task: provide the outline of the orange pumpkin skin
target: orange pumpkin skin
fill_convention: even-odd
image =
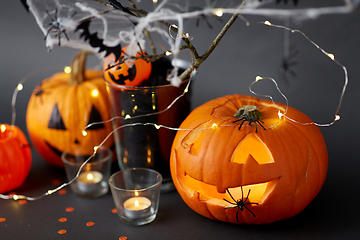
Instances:
[[[93,155],[94,147],[102,142],[112,130],[112,126],[110,122],[96,125],[86,129],[86,136],[83,135],[83,131],[86,126],[91,123],[107,120],[111,118],[110,104],[105,83],[102,77],[102,71],[94,70],[87,70],[83,73],[84,79],[81,83],[69,83],[70,74],[64,73],[57,73],[42,82],[34,91],[29,99],[26,116],[27,129],[32,142],[41,156],[49,163],[58,167],[63,167],[63,163],[61,159],[62,152],[76,149],[77,154],[88,156]],[[113,147],[114,141],[112,136],[103,144],[108,147]]]
[[[11,126],[7,124],[1,124],[0,133],[0,193],[8,192],[20,187],[24,182],[30,171],[32,159],[30,147],[26,138],[23,132],[16,126]]]
[[[124,53],[122,53],[127,51],[127,47],[122,48],[122,52],[119,60],[115,62],[115,55],[111,54],[105,58],[103,66],[104,78],[107,81],[111,83],[128,86],[138,86],[144,81],[148,79],[151,73],[152,66],[151,63],[146,61],[142,59],[137,59],[133,61],[129,60],[128,62],[121,63],[124,59]],[[141,57],[140,53],[136,53],[136,57]]]
[[[190,131],[186,130],[178,131],[174,140],[171,153],[170,165],[172,178],[177,190],[187,205],[195,211],[208,218],[225,222],[255,224],[266,224],[292,217],[304,209],[319,192],[325,180],[328,166],[328,155],[324,139],[318,127],[314,125],[303,125],[283,118],[279,121],[278,110],[285,111],[286,105],[278,104],[279,109],[270,101],[247,96],[231,95],[212,100],[193,110],[179,128],[186,129],[194,129],[199,131]],[[238,131],[239,123],[233,123],[236,119],[233,114],[244,105],[255,105],[262,114],[262,125],[268,129],[264,130],[259,126],[256,134],[254,122],[249,126],[247,121]],[[240,185],[243,187],[243,199],[249,194],[248,203],[258,203],[246,205],[256,216],[246,209],[238,210],[238,222],[236,218],[236,208],[224,208],[236,206],[228,203],[223,199],[234,202],[226,192],[228,188],[237,201],[242,198]],[[302,123],[312,122],[312,120],[298,110],[289,107],[286,115],[292,119]],[[213,127],[214,122],[218,127]]]

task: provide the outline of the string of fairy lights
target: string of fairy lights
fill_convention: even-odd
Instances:
[[[281,91],[275,79],[268,77],[257,76],[253,82],[249,86],[249,91],[256,96],[269,98],[276,107],[277,106],[279,119],[275,124],[269,127],[270,128],[275,127],[280,122],[283,117],[296,123],[305,125],[312,124],[320,127],[333,125],[336,121],[340,120],[339,112],[346,89],[349,81],[346,67],[337,61],[334,55],[327,52],[317,44],[310,39],[306,34],[299,30],[295,30],[281,25],[275,25],[268,21],[266,21],[261,24],[272,27],[283,29],[292,33],[299,33],[325,55],[328,57],[343,69],[345,77],[344,85],[342,89],[338,106],[336,110],[334,120],[329,123],[322,124],[314,122],[303,123],[290,118],[286,115],[288,107],[288,99]],[[171,127],[148,122],[149,123],[137,123],[125,124],[114,129],[99,145],[94,147],[94,153],[86,160],[83,163],[79,168],[75,177],[69,181],[62,184],[56,188],[47,190],[46,192],[36,197],[32,197],[23,195],[15,194],[8,195],[0,194],[0,199],[20,200],[35,201],[52,194],[66,187],[76,180],[84,166],[96,155],[98,148],[104,144],[108,138],[121,128],[140,126],[153,126],[157,129],[164,128],[175,131],[203,131],[209,129],[220,127],[236,127],[236,125],[223,125],[219,126],[214,123],[211,127],[200,129],[187,129]],[[274,83],[277,90],[286,101],[286,106],[285,111],[281,112],[280,108],[276,104],[271,95],[261,95],[252,90],[252,86],[263,80],[269,80]],[[86,126],[83,130],[83,135],[86,135],[86,129],[94,125],[109,122],[119,118],[126,119],[126,120],[160,114],[168,110],[181,98],[188,93],[191,80],[191,76],[182,94],[176,98],[164,109],[158,112],[134,116],[127,115],[123,117],[117,116],[105,121],[92,123]],[[12,100],[12,125],[14,125],[16,113],[15,108],[17,93],[23,89],[23,85],[26,79],[42,70],[42,69],[33,72],[22,79],[19,83],[14,92]],[[221,13],[217,12],[218,17],[223,15]],[[67,66],[65,71],[69,71]]]

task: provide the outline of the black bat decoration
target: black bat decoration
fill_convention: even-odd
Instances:
[[[285,4],[287,4],[288,0],[276,0],[276,4],[278,4],[283,1],[284,1]],[[297,5],[299,1],[300,0],[292,0],[292,2],[293,2],[296,7]],[[263,0],[259,0],[261,1]]]
[[[121,53],[121,44],[119,43],[118,45],[114,46],[107,46],[103,43],[103,39],[102,39],[98,37],[96,32],[92,34],[91,34],[89,29],[90,21],[91,20],[88,20],[81,22],[77,27],[75,31],[77,31],[81,30],[82,32],[80,36],[80,38],[84,38],[84,41],[88,41],[91,47],[95,48],[99,48],[98,53],[105,51],[105,57],[111,54],[112,52],[115,56],[115,61],[119,60]]]
[[[21,2],[25,8],[28,13],[29,11],[29,7],[27,3],[26,4],[26,0],[21,0]]]

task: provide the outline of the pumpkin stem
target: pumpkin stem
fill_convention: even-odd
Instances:
[[[71,71],[68,83],[71,84],[77,85],[75,84],[81,84],[84,80],[85,82],[85,77],[86,59],[88,54],[90,54],[92,53],[86,50],[79,50],[74,56],[71,63]]]

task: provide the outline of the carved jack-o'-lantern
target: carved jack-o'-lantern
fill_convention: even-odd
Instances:
[[[115,61],[115,55],[111,54],[105,58],[103,67],[104,75],[105,80],[112,83],[129,86],[138,86],[144,81],[148,79],[151,73],[152,68],[151,64],[142,59],[128,60],[124,62],[125,58],[124,51],[125,53],[128,47],[123,47],[121,55],[118,61]],[[140,57],[141,55],[139,51],[135,57]]]
[[[37,150],[44,159],[53,165],[61,167],[63,166],[61,159],[62,152],[74,149],[81,154],[85,157],[93,154],[94,148],[102,142],[112,130],[111,122],[107,123],[95,124],[83,131],[85,127],[92,123],[105,121],[111,118],[110,105],[105,83],[102,77],[102,71],[92,70],[85,70],[85,63],[87,52],[83,51],[79,51],[74,57],[71,67],[71,73],[58,73],[43,81],[34,91],[30,98],[27,109],[26,122],[29,135]],[[113,147],[114,142],[111,136],[104,145],[108,147]]]
[[[173,144],[170,163],[172,177],[175,185],[182,198],[193,210],[206,217],[227,222],[255,224],[264,224],[292,217],[304,209],[320,190],[325,180],[328,162],[327,149],[322,135],[317,126],[297,123],[283,117],[279,120],[278,111],[285,112],[286,106],[278,103],[278,107],[271,102],[247,96],[234,95],[215,99],[193,110],[179,128],[186,129],[193,129],[193,131],[178,131]],[[302,123],[313,122],[308,117],[297,110],[289,107],[286,114],[290,118]],[[239,109],[246,115],[240,122],[236,115]],[[251,114],[252,109],[257,114]]]

